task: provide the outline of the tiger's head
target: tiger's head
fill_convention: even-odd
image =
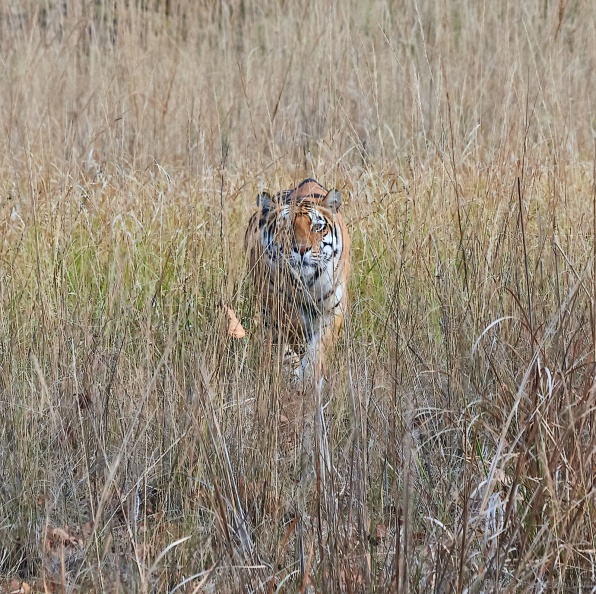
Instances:
[[[307,179],[294,189],[281,192],[272,197],[266,192],[260,193],[256,199],[261,212],[259,224],[262,244],[265,258],[270,267],[284,268],[288,266],[292,276],[300,277],[308,286],[317,279],[323,269],[334,267],[334,263],[341,257],[343,246],[342,234],[338,229],[338,224],[342,217],[338,214],[342,202],[341,193],[336,190],[328,191],[313,179]]]

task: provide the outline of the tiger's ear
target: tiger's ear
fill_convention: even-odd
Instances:
[[[257,207],[261,208],[263,212],[268,212],[271,207],[271,196],[266,192],[262,192],[258,194],[256,201]]]
[[[323,200],[321,204],[325,207],[330,209],[334,212],[338,212],[339,209],[342,203],[342,199],[340,191],[334,189],[329,191]]]

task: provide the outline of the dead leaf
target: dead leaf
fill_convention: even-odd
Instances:
[[[89,389],[85,389],[77,394],[78,403],[80,410],[85,410],[91,403],[92,397],[91,399],[91,394]]]
[[[375,537],[377,541],[381,541],[385,539],[387,534],[387,529],[385,525],[380,523],[376,525],[375,532]]]
[[[227,314],[228,318],[228,334],[232,337],[238,339],[243,339],[246,335],[246,331],[242,326],[235,313],[230,307],[226,307]]]
[[[51,549],[52,544],[59,543],[66,545],[82,546],[82,541],[69,534],[67,531],[61,528],[52,528],[49,532],[50,540],[49,545]]]
[[[87,538],[92,534],[93,530],[93,521],[89,521],[87,522],[81,526],[81,530],[84,537]]]
[[[30,594],[31,590],[31,586],[26,582],[19,582],[16,580],[11,580],[10,585],[10,594]]]

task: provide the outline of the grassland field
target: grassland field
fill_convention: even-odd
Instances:
[[[0,592],[102,593],[331,592],[594,592],[596,588],[596,260],[596,6],[592,1],[336,0],[0,0]],[[297,398],[285,366],[262,324],[244,253],[244,232],[259,191],[289,188],[308,175],[343,192],[343,212],[353,243],[349,312],[323,384]],[[241,340],[228,335],[225,306],[233,308],[248,334]]]

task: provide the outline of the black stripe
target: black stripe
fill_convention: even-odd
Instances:
[[[333,256],[335,257],[340,253],[339,250],[339,243],[340,245],[339,236],[339,227],[335,226],[333,229],[334,236],[335,242],[336,247],[333,250]],[[343,249],[343,240],[341,243],[342,251]]]
[[[317,267],[313,275],[308,284],[309,288],[313,286],[315,282],[319,279],[321,272],[321,268]]]
[[[342,299],[341,299],[331,308],[329,309],[333,310],[337,308],[337,307],[341,305],[342,301]]]
[[[300,188],[308,183],[314,183],[322,187],[320,183],[316,180],[312,178],[307,178],[301,182],[297,187],[297,189]]]
[[[339,250],[339,246],[334,248],[333,247],[334,242],[332,241],[327,241],[323,240],[323,246],[332,248],[332,253],[333,257],[334,257],[338,256],[340,252]],[[338,243],[336,240],[336,245],[338,245]]]
[[[276,195],[276,199],[284,204],[289,204],[291,200],[291,197],[294,191],[295,190],[285,190],[280,192]]]
[[[337,284],[336,284],[318,301],[322,302],[326,301],[335,291],[337,287]]]

